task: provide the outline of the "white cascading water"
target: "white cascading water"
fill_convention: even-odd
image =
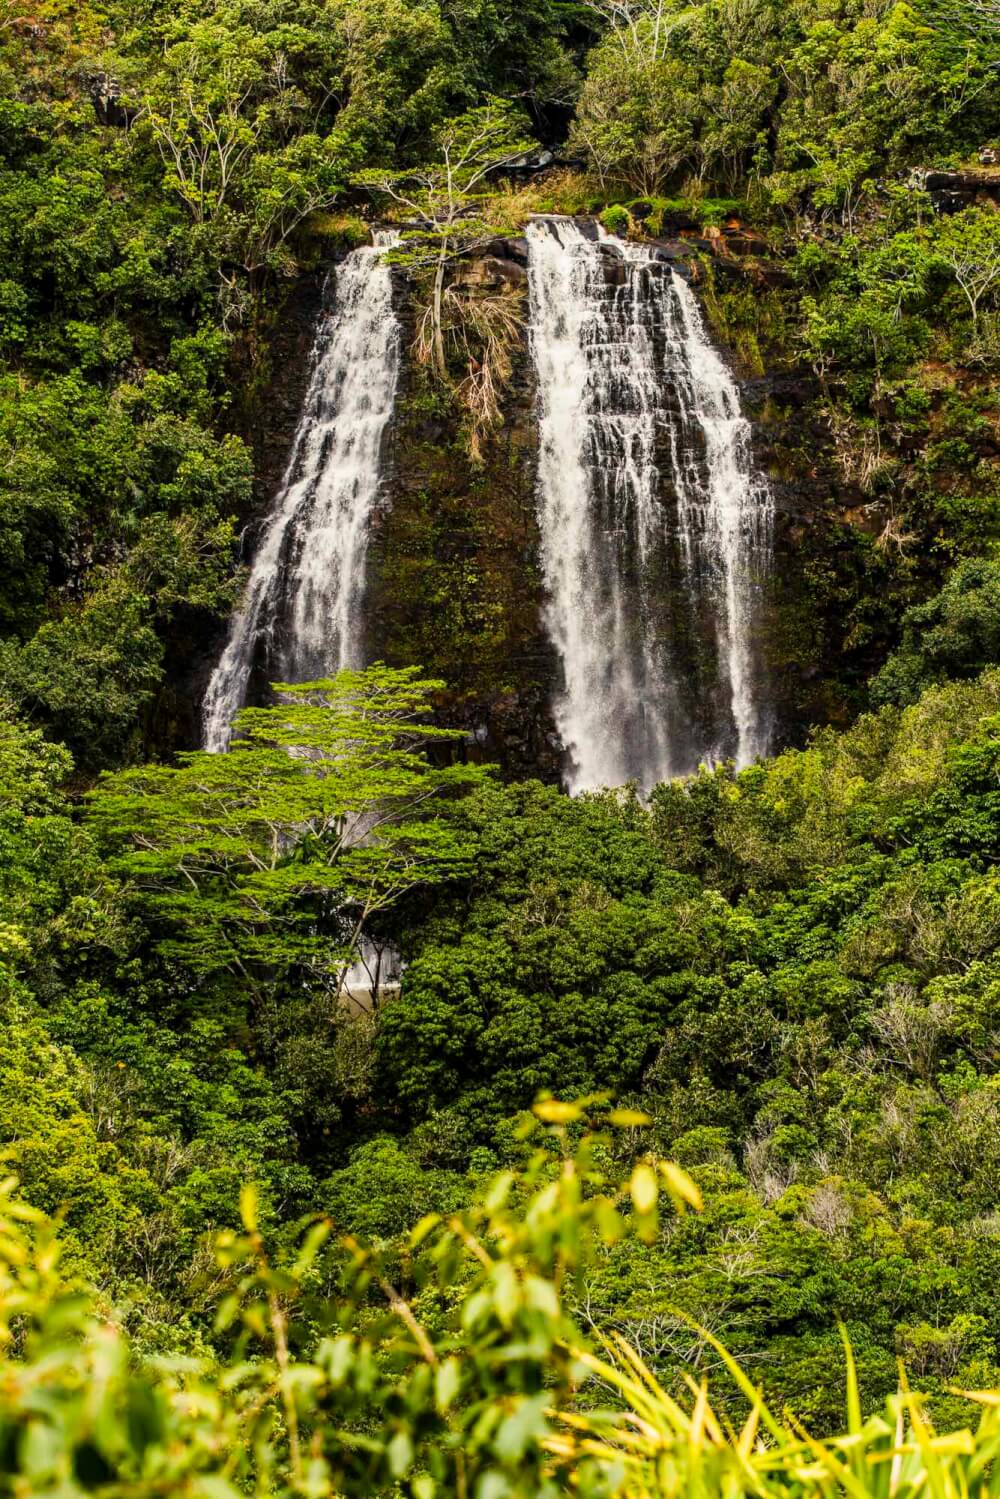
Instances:
[[[643,789],[721,757],[747,765],[767,748],[768,720],[755,641],[761,580],[769,564],[773,506],[768,486],[753,466],[749,429],[734,380],[708,338],[696,300],[684,279],[657,260],[655,251],[603,235],[592,239],[571,219],[534,220],[528,227],[532,346],[539,388],[539,507],[548,627],[561,660],[564,681],[554,709],[569,759],[569,789],[578,791],[635,780]]]
[[[272,676],[299,681],[362,664],[363,621],[361,615],[369,525],[382,480],[385,436],[393,411],[400,364],[400,330],[393,306],[392,279],[383,252],[398,241],[393,233],[378,233],[374,244],[354,250],[337,269],[333,310],[322,321],[313,353],[313,368],[289,462],[255,556],[242,606],[232,620],[228,641],[210,681],[203,704],[203,744],[208,751],[222,752],[230,740],[233,717],[244,704],[255,664],[263,658]]]
[[[731,373],[708,338],[698,302],[684,278],[673,273],[663,283],[671,304],[665,321],[667,377],[674,380],[681,420],[671,425],[671,464],[684,566],[693,592],[702,591],[712,605],[719,661],[735,729],[735,741],[711,747],[710,758],[732,757],[739,768],[768,753],[770,719],[755,641],[762,580],[770,569],[774,510],[770,488],[753,461],[750,422],[742,415],[739,392]],[[697,425],[705,445],[700,457],[684,446],[684,435]]]

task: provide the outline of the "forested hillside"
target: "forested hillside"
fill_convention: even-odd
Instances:
[[[906,1427],[915,1444],[878,1492],[947,1493],[994,1492],[995,1393],[980,1436],[933,1447],[923,1416],[951,1431],[979,1420],[963,1392],[1000,1389],[1000,18],[993,0],[88,0],[6,0],[0,41],[0,1144],[12,1178],[0,1199],[0,1495],[505,1495],[874,1492]],[[808,1448],[799,1422],[820,1437],[851,1426],[843,1448]],[[631,1409],[632,1425],[602,1424],[596,1406]]]

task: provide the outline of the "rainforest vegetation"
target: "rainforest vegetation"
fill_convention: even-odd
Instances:
[[[885,1492],[996,1492],[997,1409],[1000,1352],[1000,9],[981,0],[6,0],[0,30],[0,1141],[9,1177],[0,1206],[0,1494],[262,1496],[599,1494]],[[484,588],[480,573],[446,580],[411,655],[288,690],[245,710],[227,754],[197,749],[197,699],[246,579],[243,533],[263,506],[259,434],[283,372],[278,338],[297,291],[389,218],[401,227],[392,259],[417,296],[410,408],[455,448],[484,506],[525,316],[516,294],[477,299],[455,269],[538,211],[588,215],[633,241],[688,235],[712,332],[743,379],[805,382],[797,416],[769,389],[756,412],[775,480],[813,495],[789,535],[799,571],[774,606],[771,647],[793,703],[773,757],[739,772],[723,763],[640,796],[633,786],[568,797],[545,767],[530,780],[482,763],[448,693],[496,625],[455,601]],[[366,953],[399,952],[403,979],[359,1004],[344,989],[363,933]],[[718,254],[727,223],[747,240],[735,267]],[[927,1426],[975,1430],[982,1432],[935,1449]],[[808,1447],[799,1422],[818,1438],[850,1427],[847,1445]],[[596,1408],[636,1413],[625,1428]]]

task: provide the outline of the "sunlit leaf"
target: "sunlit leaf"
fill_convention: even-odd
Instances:
[[[629,1188],[633,1203],[637,1212],[644,1215],[652,1213],[656,1206],[658,1198],[658,1186],[656,1174],[652,1167],[645,1163],[640,1163],[634,1168],[629,1184]]]

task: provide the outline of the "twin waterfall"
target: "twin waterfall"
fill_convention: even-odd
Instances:
[[[772,508],[769,489],[753,468],[750,435],[733,378],[707,338],[696,299],[684,279],[655,258],[657,252],[605,236],[589,239],[572,219],[535,220],[528,229],[532,343],[540,390],[539,505],[549,629],[561,657],[565,685],[555,704],[557,724],[571,761],[567,779],[574,792],[634,780],[644,789],[708,760],[731,758],[743,766],[767,749],[768,728],[755,644],[758,587],[769,562]]]
[[[568,219],[535,219],[528,229],[531,344],[538,383],[538,502],[548,630],[559,654],[562,679],[553,707],[568,761],[567,780],[571,792],[635,780],[644,791],[707,760],[730,758],[744,765],[767,750],[769,726],[759,643],[759,597],[770,559],[772,504],[767,484],[753,466],[749,429],[734,380],[707,337],[696,299],[684,279],[648,248],[634,246]],[[354,251],[337,271],[335,310],[321,324],[308,391],[285,477],[258,547],[244,600],[208,688],[203,709],[205,748],[225,750],[233,717],[259,681],[300,680],[363,664],[366,551],[371,519],[384,474],[384,451],[399,375],[400,335],[384,248],[393,240],[379,235],[375,245]]]
[[[313,369],[287,469],[253,563],[243,605],[233,619],[227,643],[210,681],[203,706],[203,744],[214,753],[227,748],[233,716],[245,704],[252,676],[257,667],[267,670],[266,680],[302,681],[363,665],[363,600],[368,529],[382,479],[384,442],[394,408],[400,361],[400,331],[393,307],[391,272],[382,252],[396,242],[396,235],[378,234],[374,245],[353,251],[336,273],[334,310],[323,318],[313,352]]]

